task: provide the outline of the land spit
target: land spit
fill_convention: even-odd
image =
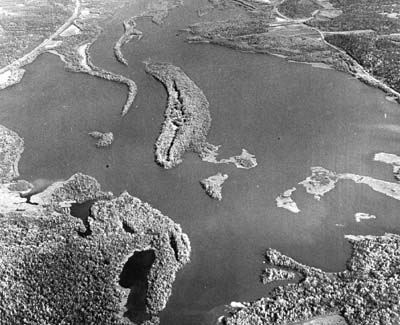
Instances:
[[[73,35],[63,42],[63,44],[58,48],[48,52],[58,55],[65,64],[68,71],[75,72],[80,72],[88,74],[92,76],[115,82],[121,83],[126,85],[128,89],[128,96],[120,114],[123,116],[127,114],[133,103],[137,93],[137,87],[134,81],[124,76],[107,71],[94,65],[92,62],[89,51],[91,46],[97,38],[100,32],[99,30],[92,30],[87,40],[91,42],[80,42],[76,46],[77,40],[74,38],[79,38],[83,35]]]
[[[400,235],[386,234],[382,236],[346,236],[353,247],[353,252],[345,271],[334,273],[328,273],[316,268],[304,265],[273,249],[268,249],[265,255],[267,262],[273,266],[300,273],[304,277],[300,283],[276,288],[270,297],[263,298],[250,303],[243,303],[241,307],[232,309],[229,315],[222,318],[221,322],[226,325],[263,324],[290,324],[294,322],[301,322],[321,317],[319,324],[324,324],[323,319],[332,315],[343,320],[338,324],[363,324],[367,325],[386,324],[398,324],[400,320],[398,309],[400,302],[400,278],[399,274],[400,266]]]
[[[152,3],[147,4],[147,7],[144,11],[137,15],[128,19],[123,22],[124,32],[114,45],[114,54],[117,60],[124,65],[128,65],[128,62],[125,58],[122,52],[122,47],[133,39],[135,38],[139,41],[143,37],[143,33],[140,30],[136,29],[136,19],[143,17],[151,18],[153,22],[159,25],[163,24],[164,20],[168,17],[169,11],[177,7],[182,4],[182,0],[172,0],[174,1],[159,0],[158,2]]]
[[[110,16],[120,6],[128,2],[125,0],[110,0],[101,8],[97,15],[83,15],[80,13],[87,9],[90,13],[90,7],[82,10],[80,0],[75,0],[75,8],[72,16],[47,39],[40,44],[34,49],[23,57],[0,69],[0,90],[15,84],[21,81],[25,71],[22,67],[33,62],[39,55],[47,52],[58,55],[65,63],[67,70],[74,72],[82,72],[93,76],[124,84],[128,87],[128,96],[121,113],[123,117],[129,110],[136,96],[137,91],[137,87],[134,81],[124,76],[107,71],[96,66],[91,62],[89,52],[91,45],[95,42],[102,31],[99,25],[100,21]],[[94,4],[86,3],[89,7]],[[70,33],[72,27],[75,32]],[[100,9],[96,7],[96,12]]]
[[[126,44],[136,37],[138,41],[139,40],[141,39],[143,35],[141,31],[137,29],[136,30],[136,25],[135,18],[132,18],[127,20],[123,22],[124,30],[124,34],[119,38],[114,47],[114,52],[116,59],[120,62],[125,65],[128,65],[128,61],[124,58],[122,51],[122,46]]]
[[[54,183],[42,192],[31,196],[30,202],[20,195],[28,193],[32,186],[29,182],[10,180],[19,174],[15,168],[23,149],[23,140],[15,133],[1,126],[2,137],[0,163],[1,168],[0,203],[0,270],[2,298],[0,302],[0,319],[7,324],[71,323],[82,324],[130,324],[136,321],[137,311],[132,309],[130,302],[136,291],[121,286],[121,272],[135,252],[154,250],[154,260],[148,273],[143,324],[159,324],[157,314],[164,309],[171,294],[176,272],[188,262],[191,250],[189,239],[180,226],[149,205],[125,192],[116,198],[112,193],[102,191],[98,182],[92,177],[79,173],[64,181]],[[93,200],[87,224],[71,215],[71,204],[79,204]]]
[[[182,158],[185,152],[190,151],[201,153],[211,124],[211,118],[209,110],[209,104],[205,96],[202,91],[180,68],[168,63],[159,63],[145,62],[146,66],[146,72],[150,74],[163,83],[168,93],[168,102],[165,113],[165,118],[160,135],[155,144],[156,153],[156,162],[167,169],[172,168],[182,162]]]
[[[209,177],[200,181],[200,182],[202,186],[205,190],[208,195],[213,199],[222,200],[222,186],[224,182],[228,179],[228,175],[219,173],[217,174]]]

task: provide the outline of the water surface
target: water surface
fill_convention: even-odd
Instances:
[[[343,270],[351,248],[344,239],[344,234],[377,234],[400,231],[397,213],[400,202],[374,192],[369,187],[342,181],[318,203],[299,186],[293,197],[302,211],[298,215],[276,207],[275,199],[277,195],[310,175],[310,166],[320,166],[338,172],[348,172],[393,181],[391,166],[371,161],[375,152],[397,153],[400,134],[389,126],[400,123],[398,105],[385,100],[382,93],[338,72],[313,68],[307,65],[288,63],[281,59],[264,55],[248,54],[216,46],[185,43],[177,31],[198,19],[194,10],[207,1],[186,0],[185,6],[172,12],[162,29],[143,18],[137,27],[145,33],[142,41],[129,43],[123,50],[130,67],[119,64],[113,56],[112,47],[122,32],[121,22],[137,12],[141,4],[132,4],[123,9],[105,26],[105,32],[93,46],[91,52],[95,64],[132,78],[137,82],[139,90],[133,109],[122,120],[119,114],[126,96],[124,86],[80,74],[65,72],[58,57],[43,54],[29,68],[21,84],[0,93],[2,123],[24,137],[26,147],[20,166],[22,178],[33,180],[38,178],[55,179],[66,178],[78,171],[94,176],[107,189],[117,194],[126,189],[181,224],[191,241],[193,251],[190,263],[178,272],[172,295],[166,309],[161,315],[161,324],[209,324],[224,309],[219,307],[232,301],[251,300],[266,294],[271,287],[259,282],[265,248],[273,247],[304,263],[331,271]],[[239,154],[243,148],[256,155],[259,166],[250,170],[241,170],[229,165],[215,165],[203,162],[194,154],[186,154],[182,164],[171,170],[165,170],[154,163],[154,144],[160,130],[167,97],[163,85],[144,72],[142,61],[148,58],[170,62],[182,68],[204,92],[210,103],[212,125],[208,141],[221,146],[221,158]],[[218,202],[209,198],[201,187],[199,181],[218,172],[227,173],[230,177],[224,184],[222,201]],[[97,149],[87,133],[94,130],[114,132],[115,140],[111,148]],[[377,219],[356,223],[353,216],[357,211],[376,215]]]

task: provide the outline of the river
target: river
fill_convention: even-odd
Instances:
[[[400,111],[397,104],[386,101],[383,92],[365,85],[345,74],[331,70],[316,69],[304,64],[289,63],[282,59],[265,55],[244,53],[221,47],[203,44],[186,44],[177,31],[198,20],[195,10],[207,1],[186,0],[184,6],[171,12],[164,26],[160,28],[146,19],[138,20],[138,27],[145,35],[139,43],[134,41],[122,48],[130,67],[125,67],[114,59],[112,47],[123,31],[121,21],[137,13],[140,2],[128,5],[104,26],[105,31],[91,48],[91,55],[96,65],[132,78],[138,84],[138,95],[131,111],[122,119],[119,114],[127,93],[124,86],[84,75],[64,71],[62,62],[54,55],[44,54],[28,67],[24,78],[20,84],[0,92],[1,123],[17,132],[25,139],[25,150],[20,163],[21,178],[40,184],[66,178],[79,171],[94,176],[107,189],[117,194],[125,190],[147,202],[180,224],[191,240],[192,250],[191,262],[178,273],[172,295],[165,311],[161,312],[161,324],[208,324],[232,301],[252,300],[264,295],[273,287],[260,284],[259,276],[263,266],[263,252],[271,246],[303,263],[332,271],[343,270],[351,252],[343,234],[377,234],[400,231],[397,213],[400,202],[377,193],[363,185],[343,181],[320,201],[316,201],[299,186],[293,197],[302,211],[298,215],[276,207],[275,199],[279,193],[295,185],[309,175],[311,166],[322,166],[330,170],[366,175],[394,182],[390,166],[371,161],[375,152],[398,153],[400,132],[391,126],[400,124]],[[194,154],[186,154],[182,164],[171,170],[165,170],[154,163],[154,144],[160,130],[167,97],[163,85],[145,73],[142,61],[148,58],[170,62],[182,68],[204,92],[210,103],[212,126],[207,141],[221,146],[220,158],[239,154],[243,148],[256,155],[258,166],[250,170],[237,169],[232,165],[216,165],[203,162]],[[223,188],[223,200],[219,202],[208,198],[198,181],[218,172],[230,175]],[[96,149],[94,140],[86,134],[94,130],[114,132],[115,140],[110,148]],[[358,211],[376,215],[377,219],[356,223],[353,216]]]

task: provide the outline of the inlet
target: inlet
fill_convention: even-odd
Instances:
[[[128,260],[125,264],[121,273],[119,283],[124,288],[131,289],[127,301],[126,306],[127,310],[123,315],[131,321],[139,324],[151,318],[150,314],[146,313],[146,298],[148,286],[148,276],[155,259],[155,254],[154,250],[147,250],[143,251],[135,252]]]
[[[92,231],[91,232],[90,225],[88,219],[91,214],[91,209],[92,205],[97,201],[95,200],[89,200],[82,203],[75,203],[71,204],[70,210],[70,214],[74,217],[81,219],[85,227],[85,232],[80,232],[79,234],[84,237],[91,235]]]

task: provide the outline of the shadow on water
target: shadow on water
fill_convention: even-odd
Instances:
[[[79,234],[84,237],[91,235],[92,231],[91,232],[90,225],[88,219],[91,215],[91,209],[92,205],[97,201],[95,200],[89,200],[82,203],[75,203],[71,204],[70,210],[70,214],[74,217],[81,219],[85,227],[85,232],[80,232]]]
[[[124,266],[120,276],[119,284],[124,288],[130,289],[130,293],[126,305],[127,310],[124,315],[126,317],[137,324],[150,319],[152,316],[146,313],[146,297],[148,286],[148,282],[147,278],[151,268],[155,259],[155,254],[154,250],[147,250],[145,251],[135,252],[128,260]]]

